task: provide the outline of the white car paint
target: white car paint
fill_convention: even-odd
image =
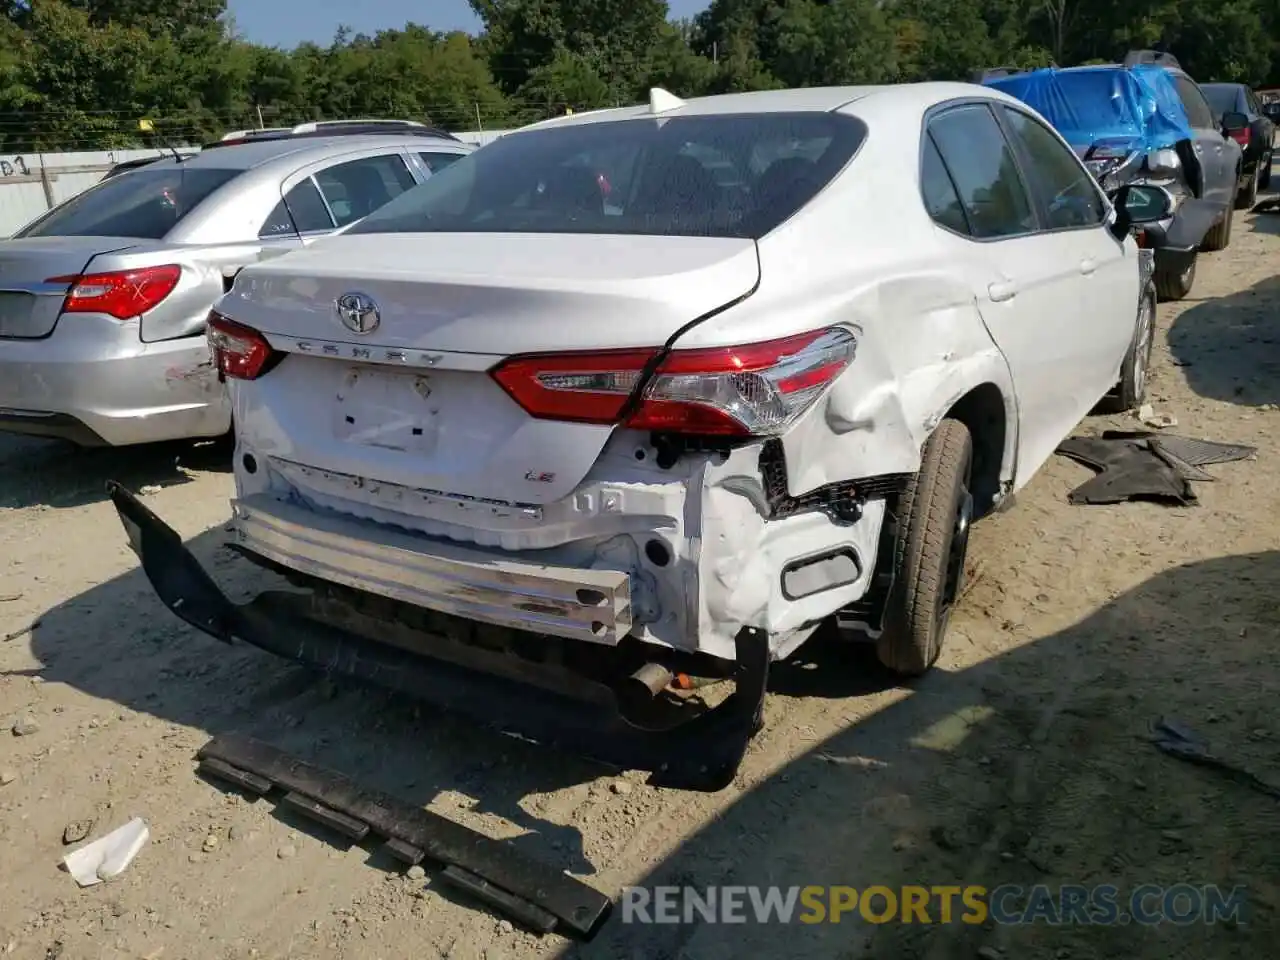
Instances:
[[[820,509],[773,517],[757,439],[724,453],[687,453],[665,468],[647,430],[530,417],[486,372],[506,358],[527,353],[658,347],[674,337],[676,350],[728,347],[838,327],[857,336],[857,356],[780,436],[787,494],[796,498],[836,483],[916,472],[928,434],[960,398],[977,389],[998,390],[1006,420],[990,504],[1025,484],[1077,422],[1114,384],[1134,332],[1139,285],[1137,248],[1099,226],[978,243],[935,224],[921,203],[917,151],[926,114],[940,105],[972,100],[1026,107],[995,91],[963,84],[922,85],[773,91],[662,104],[662,116],[835,110],[859,118],[870,132],[852,162],[795,215],[759,239],[558,234],[346,234],[247,268],[216,308],[225,318],[258,330],[285,359],[259,379],[231,381],[236,424],[237,535],[244,546],[278,563],[378,594],[488,622],[612,645],[628,634],[655,645],[733,659],[735,634],[745,625],[768,631],[775,656],[786,656],[824,619],[865,595],[875,572],[885,502],[871,498],[855,521]],[[857,577],[797,599],[787,597],[781,571],[793,560],[844,548],[858,558]],[[367,293],[380,305],[382,325],[368,336],[351,335],[338,320],[334,300],[351,292]],[[647,115],[648,107],[563,117],[528,129],[565,128]],[[551,599],[538,611],[513,587],[504,602],[497,569],[519,572]],[[581,591],[601,590],[611,616],[595,622]],[[670,562],[656,564],[645,548],[654,539],[670,550]]]

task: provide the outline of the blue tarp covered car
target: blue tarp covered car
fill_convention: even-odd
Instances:
[[[1046,118],[1081,155],[1100,145],[1146,152],[1172,147],[1179,141],[1194,137],[1170,72],[1159,66],[1139,66],[1124,68],[1108,65],[1062,69],[1047,68],[988,80],[984,83],[1022,100]]]
[[[1026,103],[1054,126],[1110,195],[1126,184],[1151,184],[1168,190],[1174,199],[1174,211],[1160,230],[1143,231],[1155,250],[1158,285],[1163,299],[1179,299],[1190,293],[1198,250],[1221,249],[1229,238],[1231,197],[1237,174],[1221,151],[1201,151],[1199,144],[1225,143],[1225,134],[1193,124],[1177,83],[1195,84],[1174,63],[1144,62],[1010,72],[1008,68],[985,72],[980,82]]]

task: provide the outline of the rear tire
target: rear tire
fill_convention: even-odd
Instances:
[[[882,632],[877,641],[877,657],[884,666],[900,675],[915,676],[925,673],[938,659],[952,610],[963,586],[964,565],[974,502],[970,491],[973,445],[968,427],[956,419],[943,419],[931,435],[924,448],[921,466],[900,498],[893,561],[894,582],[885,606]]]
[[[1153,349],[1156,317],[1157,294],[1154,282],[1149,283],[1141,298],[1136,322],[1134,340],[1126,354],[1122,365],[1120,378],[1112,394],[1100,405],[1105,412],[1122,413],[1137,409],[1145,400],[1149,376],[1151,353]]]
[[[1202,244],[1202,250],[1206,252],[1218,252],[1226,249],[1230,243],[1236,200],[1234,196],[1222,220],[1207,233]]]
[[[1157,266],[1154,276],[1158,297],[1161,302],[1175,301],[1183,299],[1189,295],[1194,284],[1198,257],[1194,254],[1185,268],[1180,271],[1164,266]]]
[[[1261,185],[1262,167],[1263,160],[1260,158],[1249,185],[1243,192],[1238,193],[1234,205],[1236,209],[1249,210],[1256,204],[1259,189]]]

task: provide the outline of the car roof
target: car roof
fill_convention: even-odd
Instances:
[[[1248,90],[1249,88],[1247,84],[1232,82],[1210,82],[1201,84],[1200,85],[1202,89],[1225,89]]]
[[[181,166],[188,169],[251,170],[288,157],[291,164],[303,165],[332,155],[379,147],[422,150],[445,147],[465,152],[474,148],[459,141],[441,138],[387,134],[342,135],[288,139],[267,139],[223,146],[194,154],[182,161]],[[154,167],[174,166],[178,162],[170,156],[156,161]]]
[[[1090,72],[1129,71],[1138,69],[1149,70],[1157,69],[1180,74],[1185,73],[1180,67],[1164,64],[1142,63],[1134,64],[1110,63],[1091,64],[1068,67],[1054,68],[1057,73],[1077,73]]]
[[[740,114],[833,112],[853,103],[875,98],[877,105],[895,106],[904,109],[922,110],[942,102],[963,97],[980,97],[1005,100],[1006,94],[973,84],[939,81],[871,86],[836,86],[757,91],[690,98],[676,108],[655,114],[647,104],[579,113],[538,122],[521,130],[542,129],[656,116],[708,116]]]

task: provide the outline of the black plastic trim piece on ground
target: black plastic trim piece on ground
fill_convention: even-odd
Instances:
[[[723,702],[678,725],[657,729],[638,727],[623,716],[615,689],[583,676],[580,686],[592,689],[579,700],[519,681],[368,639],[300,613],[297,594],[268,591],[241,605],[231,603],[173,531],[131,493],[112,480],[107,489],[155,593],[173,613],[201,631],[227,642],[238,640],[324,672],[345,675],[430,702],[491,729],[615,767],[648,771],[652,786],[717,793],[731,784],[751,740],[761,727],[770,661],[768,634],[745,627],[736,636],[735,690]]]
[[[341,773],[303,761],[265,743],[235,735],[218,735],[196,754],[203,773],[241,785],[248,774],[286,792],[286,800],[293,809],[359,843],[371,832],[389,843],[388,850],[401,859],[428,859],[445,865],[442,879],[541,934],[557,929],[580,939],[592,939],[607,919],[613,906],[607,896],[548,864],[525,855],[505,841],[493,839],[435,813],[384,793],[363,787]],[[227,776],[228,767],[240,776]]]

